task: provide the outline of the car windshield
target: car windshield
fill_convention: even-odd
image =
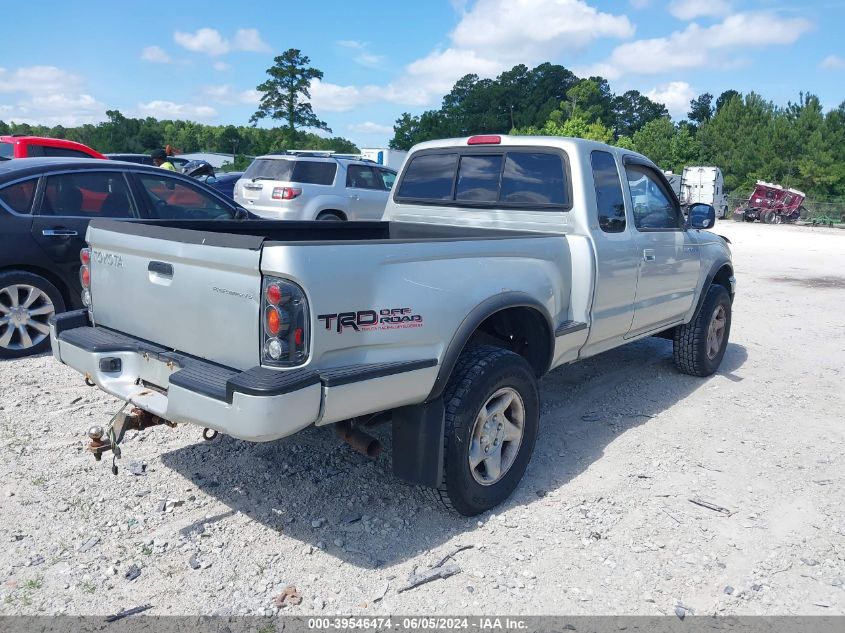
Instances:
[[[13,144],[6,142],[0,142],[0,160],[11,160],[14,156],[14,148]]]
[[[247,169],[243,176],[244,178],[249,179],[267,180],[290,181],[294,165],[294,161],[285,159],[256,159]]]

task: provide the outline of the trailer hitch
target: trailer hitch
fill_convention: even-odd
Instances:
[[[119,446],[128,430],[143,430],[154,426],[165,425],[174,428],[176,424],[137,407],[133,408],[129,414],[124,413],[127,403],[113,416],[105,429],[98,425],[90,427],[88,431],[89,442],[88,449],[93,454],[96,461],[100,461],[105,452],[112,451],[113,455],[112,471],[115,475],[119,472],[115,461],[121,457],[121,450]]]

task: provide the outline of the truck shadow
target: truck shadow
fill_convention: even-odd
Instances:
[[[376,568],[396,564],[444,544],[447,540],[476,526],[477,519],[468,519],[446,512],[422,490],[399,481],[391,473],[389,426],[372,432],[384,443],[384,452],[375,462],[359,455],[336,439],[332,428],[313,428],[292,437],[266,444],[253,444],[222,436],[212,442],[202,442],[161,455],[163,463],[230,508],[223,515],[240,512],[289,539],[326,550],[342,562],[363,568]],[[671,342],[654,338],[639,341],[551,373],[541,382],[541,428],[532,462],[518,490],[494,513],[529,504],[551,491],[561,488],[602,457],[606,446],[625,432],[646,423],[707,384],[707,380],[679,374],[672,364]],[[736,382],[743,379],[734,373],[743,366],[748,354],[743,346],[730,343],[718,374]],[[618,477],[628,477],[631,473],[619,472]]]

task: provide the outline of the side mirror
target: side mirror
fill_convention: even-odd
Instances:
[[[716,218],[715,208],[711,205],[702,203],[698,203],[690,206],[688,214],[688,227],[695,229],[709,229],[715,226]]]

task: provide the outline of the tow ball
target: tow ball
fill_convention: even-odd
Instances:
[[[95,460],[100,461],[104,453],[112,450],[113,456],[112,472],[116,475],[118,471],[115,460],[121,458],[121,450],[119,446],[128,430],[141,430],[160,425],[166,425],[173,428],[176,424],[136,407],[128,414],[124,413],[123,408],[112,418],[106,430],[98,425],[90,427],[88,431],[89,442],[88,449],[94,456]]]

